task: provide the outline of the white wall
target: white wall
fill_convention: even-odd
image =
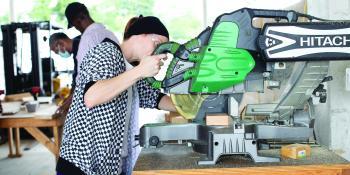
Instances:
[[[328,89],[328,96],[327,103],[316,107],[316,114],[317,119],[316,128],[318,132],[321,144],[328,146],[331,149],[341,156],[350,161],[350,136],[349,132],[350,126],[350,92],[345,90],[345,72],[346,68],[350,68],[350,61],[334,61],[330,63],[329,74],[333,76],[333,81],[329,82],[327,87]],[[327,19],[350,20],[350,0],[308,0],[308,13],[315,16]]]

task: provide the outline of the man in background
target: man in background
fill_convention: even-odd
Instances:
[[[106,29],[104,25],[95,22],[91,17],[87,8],[84,4],[78,2],[74,2],[69,4],[66,8],[65,13],[68,23],[68,28],[74,27],[82,33],[77,55],[78,76],[77,79],[79,78],[79,71],[81,62],[83,58],[90,49],[94,47],[101,42],[106,38],[110,39],[115,42],[119,44],[117,37],[110,31]]]
[[[72,78],[72,82],[71,89],[69,96],[65,99],[60,107],[56,110],[55,115],[66,116],[67,113],[72,102],[73,93],[76,85],[76,79],[78,72],[77,63],[78,65],[77,60],[76,58],[78,50],[80,39],[80,35],[72,39],[71,39],[65,34],[61,32],[57,33],[55,33],[50,36],[49,41],[50,50],[59,55],[63,58],[69,58],[73,53],[74,67]]]
[[[61,32],[57,33],[55,33],[51,35],[49,40],[50,50],[59,55],[63,58],[69,58],[73,53],[74,67],[72,82],[72,88],[73,90],[76,84],[77,68],[77,60],[76,58],[78,50],[80,39],[81,36],[80,35],[72,39],[71,39],[65,34]]]

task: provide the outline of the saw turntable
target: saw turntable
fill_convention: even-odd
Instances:
[[[350,22],[325,20],[293,11],[268,10],[244,8],[233,12],[223,14],[216,19],[212,27],[208,27],[195,38],[184,44],[173,42],[165,43],[157,47],[154,54],[169,53],[174,55],[168,68],[164,80],[160,81],[150,77],[146,80],[155,88],[162,88],[165,92],[169,93],[179,112],[193,122],[186,124],[145,124],[140,131],[140,145],[145,148],[152,147],[159,147],[169,141],[191,141],[194,151],[206,154],[204,158],[197,163],[201,165],[215,164],[220,156],[240,154],[248,155],[256,162],[277,162],[280,158],[259,156],[258,151],[266,140],[278,140],[305,141],[314,136],[313,125],[314,121],[312,97],[322,103],[326,102],[327,93],[323,83],[333,79],[328,74],[329,60],[350,60]],[[272,89],[278,88],[281,92],[277,101],[267,104],[247,104],[245,115],[258,116],[266,116],[264,121],[247,122],[240,119],[238,109],[240,103],[245,92],[256,92],[263,93],[265,87]],[[233,118],[233,123],[228,127],[205,126],[205,115],[213,113],[226,113]],[[267,23],[261,28],[254,27],[252,23],[254,18],[269,18],[274,19],[278,22]],[[301,19],[307,20],[300,23]]]

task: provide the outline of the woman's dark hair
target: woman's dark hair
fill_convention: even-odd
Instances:
[[[131,26],[140,18],[142,18],[142,15],[138,16],[140,17],[134,17],[130,19],[127,23],[125,27],[124,32],[123,40],[126,40],[130,38],[131,37],[126,35],[128,32]]]

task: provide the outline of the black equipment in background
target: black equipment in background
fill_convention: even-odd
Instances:
[[[53,60],[46,57],[50,57],[50,49],[44,49],[48,45],[47,41],[50,35],[50,29],[58,29],[51,26],[49,21],[43,21],[41,22],[13,23],[1,26],[3,38],[2,45],[3,49],[6,95],[24,92],[28,92],[30,88],[35,86],[40,87],[44,94],[45,95],[52,95],[52,80],[51,73],[53,70]],[[24,71],[23,68],[25,65],[28,70]],[[22,52],[30,52],[31,53],[26,55]],[[44,48],[43,45],[47,45]]]

